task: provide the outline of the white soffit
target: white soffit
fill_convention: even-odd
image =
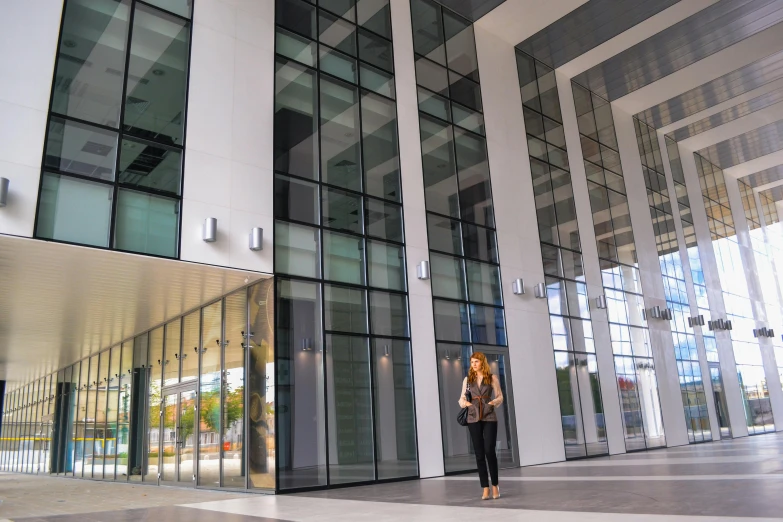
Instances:
[[[589,0],[559,0],[555,1],[547,0],[507,0],[478,20],[475,25],[479,26],[514,46],[548,26],[588,1]]]
[[[737,179],[783,164],[783,150],[754,159],[754,160],[739,164],[723,170],[724,175]]]
[[[783,78],[770,82],[758,88],[735,97],[666,126],[659,128],[658,131],[664,134],[668,134],[676,130],[700,121],[713,115],[777,90],[783,88]]]
[[[710,81],[774,53],[783,50],[783,33],[779,24],[768,28],[725,49],[663,78],[614,101],[612,105],[627,113],[636,114]]]
[[[572,78],[647,39],[665,29],[676,24],[720,0],[683,0],[653,16],[558,68],[558,71]]]
[[[111,346],[255,281],[269,276],[260,273],[110,251],[0,235],[0,378],[13,383],[26,382]]]
[[[696,151],[706,148],[712,145],[741,135],[756,129],[783,119],[783,102],[765,108],[764,110],[754,112],[725,124],[716,127],[687,139],[678,142],[680,146],[687,150]]]

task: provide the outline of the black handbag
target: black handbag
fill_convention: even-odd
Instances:
[[[458,414],[457,419],[458,423],[462,426],[468,426],[468,413],[469,407],[464,407],[466,408],[462,408]],[[470,389],[466,389],[465,397],[468,402],[472,402],[472,395]]]

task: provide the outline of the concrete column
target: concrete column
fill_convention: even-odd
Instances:
[[[667,185],[672,204],[671,204],[683,273],[686,284],[686,289],[691,317],[695,317],[699,314],[688,253],[683,230],[673,177],[668,151],[663,134],[656,132],[657,137],[662,156]],[[715,406],[713,389],[704,341],[701,331],[702,326],[696,326],[692,328],[696,339],[699,362],[705,394],[707,398],[707,406],[713,440],[720,440],[720,425]]]
[[[712,244],[698,173],[693,152],[680,147],[682,165],[687,189],[702,266],[704,273],[711,313],[714,318],[726,317],[726,311],[716,259]],[[731,430],[733,438],[748,436],[744,409],[730,333],[726,331],[716,331],[715,336],[718,350]]]
[[[479,64],[498,243],[509,348],[509,361],[513,378],[515,412],[521,465],[528,465],[565,460],[565,456],[547,300],[534,298],[532,287],[544,281],[536,212],[514,47],[480,26],[474,26]],[[514,295],[511,290],[512,280],[522,277],[528,290],[524,295]]]
[[[417,437],[420,474],[422,478],[444,475],[444,465],[441,424],[432,296],[430,282],[417,280],[416,269],[419,262],[429,259],[420,136],[410,3],[406,0],[390,2],[391,10],[397,105],[404,219],[406,236],[406,257],[408,280],[412,356],[416,406]]]
[[[620,405],[618,388],[606,309],[594,308],[594,298],[604,294],[588,189],[571,81],[563,74],[556,72],[556,76],[565,134],[581,242],[583,263],[588,295],[591,302],[591,316],[608,443],[610,454],[626,453],[625,433]]]
[[[663,309],[667,307],[652,221],[636,134],[632,115],[626,113],[613,107],[613,114],[636,247],[637,257],[646,308],[659,306]],[[658,391],[666,438],[667,447],[689,444],[688,439],[673,343],[669,321],[654,319],[648,316],[648,326],[658,384]]]

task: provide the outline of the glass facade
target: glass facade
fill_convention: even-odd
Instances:
[[[696,299],[697,315],[704,319],[704,326],[712,319],[706,283],[694,227],[690,201],[687,194],[687,188],[677,142],[665,136],[665,142],[672,174],[674,193],[678,209],[688,258],[688,263]],[[717,342],[714,331],[700,325],[694,327],[697,337],[701,336],[705,349],[713,393],[714,404],[722,438],[731,437],[731,430],[719,354],[717,347]],[[680,355],[690,356],[690,346],[687,353],[680,349]]]
[[[691,313],[684,272],[684,264],[680,254],[679,243],[676,232],[670,195],[666,179],[660,147],[656,130],[634,117],[634,122],[657,249],[667,307],[672,313],[670,326],[677,364],[681,395],[689,442],[711,441],[712,437],[703,378],[698,356],[696,335],[688,330],[687,320]]]
[[[655,368],[645,314],[641,282],[637,262],[637,254],[611,107],[608,102],[576,83],[572,83],[577,117],[599,258],[610,326],[610,333],[625,433],[625,444],[628,451],[666,446]]]
[[[730,332],[749,434],[765,433],[774,431],[774,422],[759,341],[751,334],[756,326],[747,283],[723,171],[700,155],[694,154],[713,247],[719,272],[727,315],[732,327]]]
[[[388,0],[374,1],[276,0],[274,184],[276,303],[276,366],[278,378],[277,461],[278,489],[287,490],[418,476],[402,201],[399,161],[390,9]]]
[[[608,454],[608,447],[603,405],[595,351],[576,212],[555,74],[552,69],[518,50],[516,54],[535,200],[542,260],[545,274],[563,434],[567,459]]]
[[[476,469],[476,462],[468,432],[457,424],[458,402],[463,379],[467,375],[470,355],[475,350],[487,354],[493,370],[500,378],[506,402],[499,412],[498,459],[501,468],[517,463],[508,370],[508,353],[492,195],[473,24],[431,0],[411,0],[414,56],[417,82],[426,214],[436,339],[445,469],[447,473]]]
[[[40,193],[35,228],[37,238],[172,258],[178,257],[186,98],[191,28],[189,2],[142,2],[134,0],[66,0],[55,68],[55,76],[45,142]]]
[[[33,383],[7,393],[0,450],[0,470],[39,473],[106,480],[241,489],[275,489],[275,388],[273,354],[273,281],[268,279],[233,293],[213,303],[53,373]]]

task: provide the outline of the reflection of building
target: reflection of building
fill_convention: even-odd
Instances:
[[[777,207],[783,198],[783,153],[774,130],[748,86],[765,77],[770,96],[783,69],[774,64],[782,21],[754,5],[723,11],[731,0],[671,12],[667,1],[633,2],[622,13],[595,2],[550,2],[545,13],[530,12],[522,0],[491,0],[492,12],[457,13],[455,0],[288,0],[214,3],[221,16],[199,18],[200,0],[65,0],[31,11],[25,0],[0,1],[0,27],[25,52],[5,53],[0,84],[0,136],[0,292],[3,394],[0,469],[167,485],[288,491],[444,475],[476,467],[471,441],[456,419],[461,386],[473,352],[485,353],[503,391],[497,448],[504,468],[768,433],[783,425],[783,305],[783,236]],[[679,54],[669,43],[714,54]],[[644,34],[652,15],[660,33]],[[737,42],[735,26],[750,27]]]

